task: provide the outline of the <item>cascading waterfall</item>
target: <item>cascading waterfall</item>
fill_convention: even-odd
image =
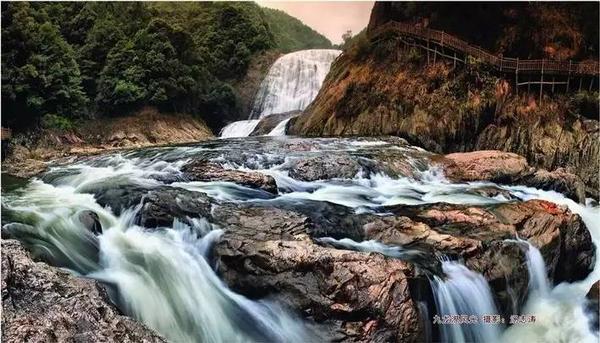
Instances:
[[[248,120],[236,121],[229,124],[222,129],[220,134],[220,138],[226,138],[245,137],[249,136],[256,127],[261,120],[255,119],[251,119],[253,120]]]
[[[286,129],[287,125],[290,120],[291,119],[287,119],[282,121],[274,128],[269,132],[268,136],[284,136],[286,133]]]
[[[453,261],[442,261],[442,269],[446,275],[446,279],[434,276],[431,283],[438,312],[440,317],[456,315],[462,315],[475,316],[477,323],[446,323],[439,325],[442,342],[498,342],[501,336],[503,325],[482,323],[483,315],[493,315],[498,314],[488,283],[483,276],[470,270],[460,263]]]
[[[24,242],[37,256],[82,275],[96,278],[114,286],[113,300],[127,313],[154,328],[173,342],[216,341],[315,341],[313,334],[301,321],[275,303],[249,300],[229,290],[211,268],[207,253],[220,235],[221,230],[202,219],[185,224],[176,220],[171,227],[150,230],[136,225],[134,219],[138,209],[134,206],[116,215],[110,208],[99,205],[93,194],[99,189],[138,187],[149,189],[160,187],[182,188],[204,193],[221,201],[244,202],[279,202],[326,201],[352,208],[357,212],[374,212],[388,205],[444,202],[462,204],[494,204],[511,200],[500,196],[490,198],[471,191],[482,186],[495,186],[522,200],[541,199],[567,206],[582,217],[597,248],[600,244],[600,213],[598,207],[580,205],[559,194],[526,187],[499,186],[488,183],[452,184],[438,170],[418,168],[411,177],[392,177],[376,173],[360,173],[353,178],[340,180],[301,181],[290,177],[286,169],[291,159],[303,157],[296,151],[279,148],[295,141],[296,137],[285,141],[259,139],[216,141],[190,146],[152,148],[79,159],[68,165],[54,167],[39,180],[32,180],[26,188],[2,195],[3,214],[19,224],[6,224],[3,231]],[[600,276],[599,262],[585,280],[551,287],[546,278],[546,268],[538,250],[524,241],[516,242],[525,245],[530,276],[530,294],[522,313],[536,315],[536,322],[523,325],[513,325],[503,332],[499,325],[438,325],[446,341],[498,341],[597,342],[598,336],[590,331],[584,309],[586,292]],[[497,314],[486,279],[457,262],[445,261],[442,266],[447,278],[431,279],[439,314]],[[191,158],[200,158],[220,163],[230,168],[251,169],[274,177],[280,191],[275,195],[228,182],[187,182],[177,178],[180,168]],[[311,139],[310,154],[340,150],[358,154],[365,149],[381,150],[390,147],[385,141],[368,141],[348,139]],[[375,241],[356,242],[348,239],[321,238],[321,242],[345,249],[380,253],[391,257],[411,260],[413,252],[399,247],[391,247]],[[104,231],[97,237],[85,230],[78,218],[82,211],[91,211],[97,214]]]
[[[217,276],[208,262],[208,254],[213,244],[218,241],[222,231],[202,219],[193,221],[193,227],[176,220],[170,228],[148,230],[133,224],[139,206],[125,210],[118,216],[97,204],[93,196],[76,192],[83,179],[79,177],[69,177],[62,180],[62,186],[54,186],[35,179],[18,197],[9,196],[2,208],[14,218],[27,225],[7,224],[5,230],[28,245],[34,255],[43,256],[54,264],[102,281],[110,286],[112,299],[128,314],[140,320],[173,342],[278,342],[285,341],[304,342],[318,339],[302,322],[275,303],[250,300],[229,290]],[[104,233],[98,237],[83,229],[77,215],[86,210],[97,212]],[[118,175],[119,169],[100,169],[106,174],[105,182],[114,181],[109,177]]]
[[[529,284],[528,286],[530,293],[535,292],[539,292],[543,296],[548,295],[550,288],[550,284],[547,275],[546,266],[540,251],[537,248],[527,241],[522,239],[517,238],[516,240],[507,240],[507,242],[512,242],[520,245],[524,247],[523,249],[525,253],[529,279]]]
[[[320,89],[333,61],[341,52],[340,50],[326,49],[312,49],[299,51],[287,54],[279,58],[271,67],[262,83],[255,99],[254,106],[250,118],[261,118],[271,114],[288,112],[298,110],[303,110],[313,101]]]
[[[272,114],[283,113],[292,111],[303,110],[312,102],[317,95],[328,72],[332,63],[341,52],[340,50],[326,49],[312,49],[299,51],[287,54],[277,59],[262,82],[256,96],[249,120],[233,122],[221,130],[220,138],[243,137],[250,135],[258,123],[259,119]],[[288,118],[285,122],[281,122],[270,132],[269,136],[284,136]]]

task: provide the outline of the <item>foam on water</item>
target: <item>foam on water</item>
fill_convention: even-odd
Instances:
[[[298,110],[304,110],[314,99],[318,93],[334,59],[340,54],[341,50],[321,49],[305,50],[289,53],[279,58],[271,67],[267,75],[263,81],[254,102],[251,118],[261,118],[271,114],[288,112]]]

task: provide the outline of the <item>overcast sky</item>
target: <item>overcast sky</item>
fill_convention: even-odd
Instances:
[[[321,1],[256,1],[262,6],[278,9],[283,11],[299,19],[304,23],[325,36],[334,43],[340,43],[342,34],[349,30],[356,34],[366,27],[368,23],[371,10],[373,6],[374,1],[328,1],[330,2]]]

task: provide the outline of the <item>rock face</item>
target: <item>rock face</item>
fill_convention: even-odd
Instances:
[[[489,282],[499,301],[503,312],[507,314],[514,313],[524,301],[527,295],[528,273],[525,263],[524,246],[514,241],[517,236],[528,241],[540,250],[546,264],[549,278],[556,284],[565,281],[581,280],[587,276],[593,267],[595,249],[589,233],[579,216],[552,203],[538,200],[533,200],[522,203],[507,203],[486,208],[444,204],[439,204],[416,206],[393,206],[388,209],[397,216],[378,218],[364,226],[367,239],[374,239],[389,244],[399,244],[405,246],[426,246],[440,254],[463,258],[468,267],[483,274]],[[515,299],[511,294],[518,294],[521,298]]]
[[[262,118],[253,131],[249,136],[255,136],[266,135],[270,133],[278,124],[284,120],[295,117],[301,114],[301,111],[292,111],[288,112],[275,114],[271,114],[267,116]]]
[[[325,322],[334,332],[332,339],[346,341],[373,341],[416,342],[422,339],[422,332],[416,307],[410,296],[408,279],[414,275],[414,270],[408,263],[392,259],[387,259],[380,255],[324,248],[314,244],[305,236],[299,235],[290,240],[249,240],[233,233],[216,248],[221,260],[221,272],[225,281],[235,289],[247,294],[262,295],[274,290],[281,299],[318,321]]]
[[[75,277],[66,272],[32,260],[30,256],[16,240],[2,240],[2,342],[68,342],[166,342],[159,335],[142,324],[122,315],[111,303],[104,288],[96,281]]]
[[[537,170],[529,165],[524,157],[511,153],[499,151],[477,151],[465,153],[456,153],[445,155],[442,161],[446,177],[454,181],[489,181],[502,184],[515,185],[524,185],[546,190],[553,190],[559,192],[572,199],[581,203],[585,203],[585,186],[579,177],[560,168],[551,172],[544,170]]]
[[[413,144],[437,153],[445,153],[484,150],[499,150],[512,152],[524,156],[531,165],[552,171],[559,167],[567,168],[585,182],[587,194],[597,198],[599,186],[597,172],[600,167],[600,145],[597,107],[578,106],[577,96],[562,97],[544,96],[540,104],[538,96],[524,96],[508,86],[498,93],[498,84],[505,84],[500,75],[495,76],[471,66],[454,68],[453,63],[438,58],[435,63],[428,62],[424,51],[406,47],[393,31],[374,39],[357,39],[334,63],[318,95],[301,116],[291,119],[287,134],[306,136],[369,136],[392,135],[403,137]],[[406,4],[381,2],[374,6],[369,27],[374,28],[390,20],[415,22],[420,19]],[[461,10],[454,15],[442,16],[435,19],[452,17],[463,26],[482,16],[474,15],[466,19],[460,16],[469,13]],[[432,4],[428,12],[449,11],[457,7]],[[481,30],[473,29],[466,33],[480,36]],[[416,9],[430,6],[416,4]],[[480,13],[503,12],[488,10]],[[427,21],[421,21],[419,25],[427,25]],[[472,9],[481,7],[468,5]]]
[[[182,172],[188,181],[220,181],[231,182],[253,188],[258,188],[277,195],[277,186],[275,180],[270,176],[255,172],[248,172],[236,170],[225,169],[214,163],[203,161],[194,161],[182,167]]]

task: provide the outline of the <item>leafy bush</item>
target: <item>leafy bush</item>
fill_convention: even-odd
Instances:
[[[42,117],[42,126],[46,128],[63,130],[64,131],[68,131],[74,129],[75,125],[71,119],[60,115],[54,114],[47,114]]]

